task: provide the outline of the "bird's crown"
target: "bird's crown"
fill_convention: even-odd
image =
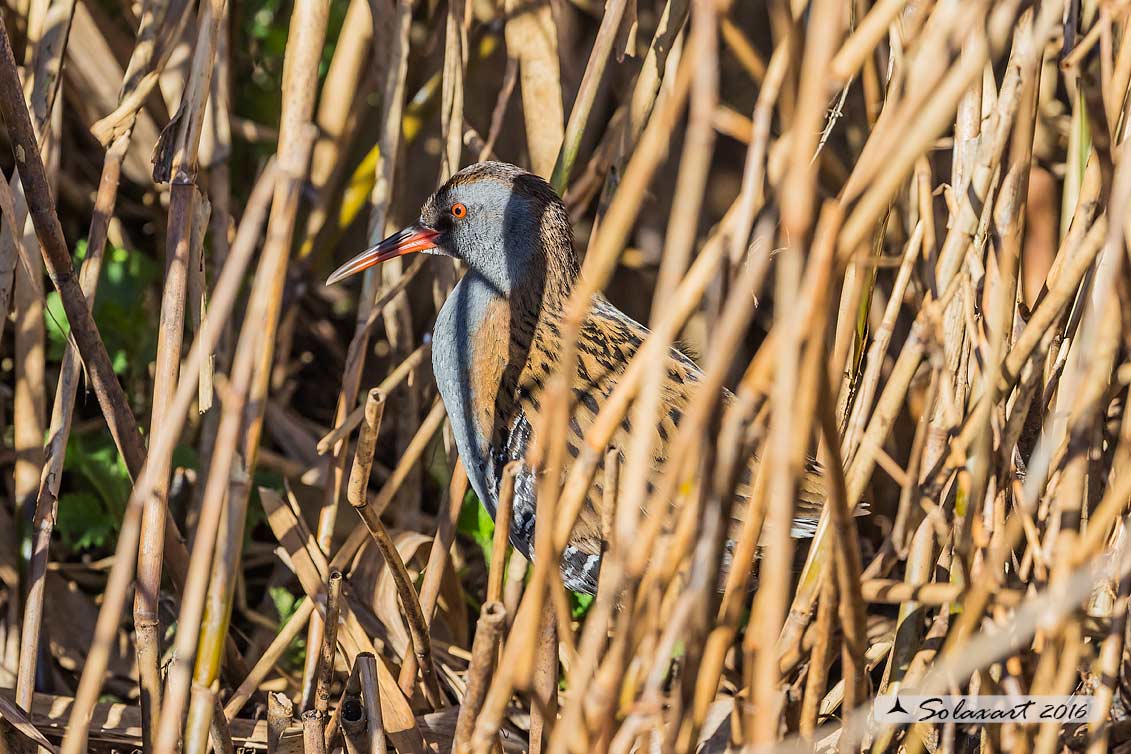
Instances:
[[[510,163],[495,161],[485,161],[468,166],[457,172],[426,201],[425,209],[448,209],[436,206],[459,189],[474,191],[476,186],[485,184],[505,188],[517,197],[531,200],[544,207],[564,207],[560,198],[550,185],[542,178]]]

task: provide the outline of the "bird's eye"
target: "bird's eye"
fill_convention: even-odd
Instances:
[[[456,203],[451,206],[450,211],[451,215],[457,219],[462,219],[468,215],[468,208],[462,203]]]

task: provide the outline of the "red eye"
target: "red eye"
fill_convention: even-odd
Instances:
[[[451,215],[457,219],[461,219],[467,216],[468,212],[467,207],[462,203],[456,203],[451,206],[450,211]]]

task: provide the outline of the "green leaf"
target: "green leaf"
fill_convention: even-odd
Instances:
[[[56,527],[65,545],[70,549],[79,550],[104,547],[116,530],[116,522],[108,513],[100,497],[92,493],[82,492],[66,493],[60,497]]]
[[[594,599],[593,595],[576,592],[570,592],[571,596],[571,617],[576,620],[585,616],[593,604]]]
[[[117,522],[123,515],[132,484],[128,471],[107,431],[94,434],[72,434],[69,439],[64,470],[77,472],[92,491],[97,494],[103,503],[108,515]]]
[[[132,486],[129,474],[107,429],[95,432],[72,433],[69,439],[64,467],[66,484],[60,496],[56,528],[64,544],[75,551],[108,546],[119,527]]]
[[[289,590],[281,586],[273,586],[268,589],[268,594],[274,605],[280,617],[280,631],[293,616],[299,605],[300,599],[295,597]],[[282,664],[292,672],[301,672],[305,662],[306,646],[305,639],[301,634],[295,638],[282,657]]]
[[[160,274],[160,268],[154,260],[144,254],[110,246],[104,256],[100,277],[99,290],[94,309],[94,316],[110,357],[115,373],[125,375],[131,369],[141,377],[156,352],[156,331],[147,293]],[[69,332],[69,325],[58,294],[53,291],[48,294],[44,316],[49,342],[49,359],[61,360]],[[75,261],[85,259],[87,248],[85,240],[76,246]]]
[[[293,615],[297,607],[298,599],[287,588],[280,586],[273,586],[268,589],[269,596],[273,603],[281,621],[280,627],[282,627]]]
[[[458,531],[474,539],[483,551],[484,559],[489,563],[492,556],[494,529],[494,522],[490,515],[473,492],[468,491],[463,502],[458,522]]]

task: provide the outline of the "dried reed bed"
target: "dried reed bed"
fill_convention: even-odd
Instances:
[[[123,8],[137,41],[100,7],[67,0],[27,0],[6,5],[0,37],[0,110],[15,168],[0,186],[0,324],[5,366],[5,477],[13,496],[4,545],[3,743],[83,750],[383,752],[884,751],[1120,751],[1129,742],[1126,641],[1131,565],[1125,518],[1131,495],[1129,252],[1131,241],[1131,8],[1125,2],[632,0],[419,4],[406,0],[294,1],[282,60],[279,122],[257,123],[237,114],[251,69],[242,22],[256,4],[149,0]],[[541,470],[534,565],[507,551],[503,513],[487,558],[460,528],[468,488],[430,379],[427,328],[459,272],[448,260],[398,262],[367,272],[360,293],[320,287],[329,266],[408,219],[431,188],[464,165],[493,156],[547,176],[567,201],[585,263],[563,327],[566,364],[591,295],[603,291],[653,329],[563,475],[567,375],[552,378],[537,422],[546,441],[525,461]],[[146,222],[161,229],[139,253],[165,260],[153,317],[157,351],[140,396],[123,390],[92,311],[108,237],[118,243]],[[80,489],[63,464],[77,422],[108,428],[132,481],[110,560],[92,563],[52,538],[59,512]],[[884,726],[871,717],[873,697],[902,691],[1094,695],[1102,723]],[[680,338],[697,347],[705,385],[681,422],[663,475],[650,472],[653,433],[636,431],[623,457],[605,447],[626,416],[637,429],[656,422],[666,350]],[[603,460],[605,554],[599,595],[582,615],[552,567]],[[785,538],[806,457],[824,465],[828,505],[813,540]],[[61,572],[91,619],[69,646],[49,619]],[[733,490],[750,453],[762,458],[739,539],[724,548]],[[61,360],[45,355],[44,305],[53,286],[71,329]],[[86,260],[76,275],[67,234],[88,228]],[[758,563],[719,580],[722,558]],[[174,464],[178,444],[196,448],[195,466]],[[514,465],[504,473],[503,511],[513,491]],[[75,404],[80,383],[97,400]]]

